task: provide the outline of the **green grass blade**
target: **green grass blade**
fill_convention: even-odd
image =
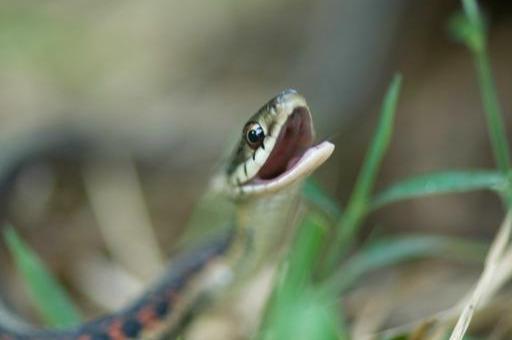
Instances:
[[[332,292],[339,293],[351,287],[361,276],[370,271],[380,268],[423,257],[438,257],[466,261],[479,262],[483,261],[488,245],[482,242],[472,241],[450,237],[441,236],[417,235],[405,235],[385,238],[372,242],[358,251],[344,266],[335,272],[325,283],[325,288]]]
[[[348,336],[338,332],[338,316],[339,312],[335,309],[334,299],[327,299],[324,295],[316,294],[312,288],[306,288],[303,292],[294,299],[289,301],[285,304],[280,304],[273,314],[273,322],[272,327],[266,328],[264,333],[258,338],[262,340],[279,340],[283,339],[306,340],[349,340]]]
[[[488,55],[486,51],[486,33],[482,18],[475,0],[463,0],[464,16],[459,15],[454,17],[450,24],[451,31],[455,37],[463,42],[472,52],[478,79],[482,101],[485,113],[494,156],[496,162],[499,169],[504,173],[508,173],[510,169],[510,158],[509,147],[502,118],[502,111],[499,102]]]
[[[294,245],[288,258],[288,263],[286,277],[286,281],[283,285],[289,292],[291,287],[299,289],[310,283],[317,259],[328,230],[328,223],[320,216],[315,214],[311,214],[306,216],[303,222],[299,227],[299,231]]]
[[[332,250],[328,255],[327,264],[331,268],[352,242],[362,219],[368,211],[371,192],[383,157],[388,147],[392,135],[393,125],[401,84],[401,77],[399,74],[394,77],[384,98],[380,114],[380,118],[375,135],[359,174],[352,194],[344,214],[337,225],[335,239]]]
[[[54,278],[45,267],[39,257],[22,240],[10,225],[4,231],[4,237],[9,250],[15,261],[16,265],[24,280],[26,286],[35,305],[46,324],[52,327],[66,327],[76,325],[80,323],[81,317],[77,310],[72,303],[68,295],[60,286]]]
[[[324,218],[319,215],[309,214],[299,227],[297,236],[290,252],[280,269],[276,287],[270,301],[261,332],[258,338],[265,340],[294,339],[347,339],[339,322],[338,311],[334,310],[332,302],[335,296],[329,296],[318,293],[312,281],[313,273],[328,230],[328,225]]]
[[[305,182],[302,189],[302,193],[305,199],[317,207],[324,212],[330,217],[336,220],[340,218],[342,213],[339,204],[331,197],[312,179],[308,178]]]
[[[310,286],[312,276],[317,258],[326,235],[328,229],[326,221],[319,215],[310,214],[306,216],[304,220],[298,227],[298,232],[296,238],[284,264],[280,267],[280,278],[277,284],[270,306],[276,306],[280,304],[286,304],[290,301],[293,301],[306,287]]]
[[[501,192],[507,189],[507,177],[498,171],[474,170],[469,171],[450,171],[427,174],[403,180],[393,185],[376,195],[372,203],[372,208],[376,209],[388,204],[408,199],[422,197],[435,194],[458,193],[484,189],[493,190]]]

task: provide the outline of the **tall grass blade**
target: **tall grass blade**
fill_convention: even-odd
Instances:
[[[389,187],[375,196],[372,203],[372,209],[376,209],[385,205],[409,199],[425,197],[429,195],[433,195],[453,193],[460,193],[477,190],[493,190],[502,193],[507,189],[508,182],[506,176],[497,171],[481,170],[470,170],[468,171],[449,171],[427,174],[409,178],[401,181]]]
[[[463,0],[464,15],[455,17],[451,23],[451,31],[455,37],[462,41],[472,52],[478,79],[482,101],[485,113],[494,156],[495,160],[500,171],[504,173],[509,173],[510,167],[510,159],[509,146],[504,127],[502,116],[502,111],[499,102],[488,55],[486,49],[486,36],[485,27],[479,10],[475,0]]]
[[[332,300],[336,297],[318,293],[313,284],[312,279],[313,273],[328,230],[327,222],[320,215],[308,215],[299,227],[298,234],[291,251],[280,269],[278,280],[265,316],[262,330],[258,338],[264,340],[295,339],[314,340],[345,339],[344,333],[338,321],[338,311],[333,308]]]
[[[488,247],[488,244],[451,237],[431,235],[400,235],[373,241],[361,249],[352,257],[324,283],[324,287],[330,291],[338,294],[353,286],[362,275],[374,270],[393,265],[420,258],[430,257],[477,262],[481,261]]]
[[[335,241],[327,259],[327,265],[331,268],[346,251],[348,247],[352,242],[362,219],[368,211],[371,193],[381,162],[390,142],[392,134],[394,118],[401,86],[401,74],[396,74],[393,79],[384,98],[381,108],[380,119],[372,142],[366,156],[347,207],[343,216],[340,220],[336,228],[336,232]]]

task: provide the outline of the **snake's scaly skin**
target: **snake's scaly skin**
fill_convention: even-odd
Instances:
[[[147,290],[145,294],[127,307],[113,314],[86,322],[75,328],[60,331],[44,330],[32,330],[23,331],[12,329],[7,329],[0,325],[0,340],[23,340],[42,339],[66,340],[70,339],[91,340],[105,340],[110,339],[114,340],[140,338],[146,332],[145,338],[154,337],[150,335],[152,328],[156,331],[170,321],[177,325],[183,320],[177,318],[170,320],[176,315],[172,312],[177,308],[183,308],[179,305],[191,301],[181,301],[182,295],[190,282],[199,275],[208,263],[218,257],[223,255],[230,242],[230,237],[226,236],[209,243],[205,246],[184,255],[175,260],[170,271],[163,276],[157,285]]]

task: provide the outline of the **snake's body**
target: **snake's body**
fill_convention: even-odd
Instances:
[[[325,161],[333,151],[333,145],[325,142],[317,146],[311,146],[314,134],[309,109],[303,97],[291,89],[278,95],[261,108],[245,125],[240,143],[229,163],[212,182],[212,189],[224,194],[235,201],[238,208],[232,230],[173,260],[172,265],[158,282],[128,306],[114,313],[84,323],[76,327],[62,330],[45,329],[33,327],[16,315],[0,300],[0,340],[70,339],[89,340],[158,339],[167,336],[176,337],[185,320],[206,297],[216,297],[227,285],[234,286],[259,268],[270,258],[275,262],[277,253],[282,252],[291,233],[285,228],[287,219],[295,202],[293,193],[301,181]],[[5,195],[28,156],[19,155],[13,159],[12,164],[3,164],[0,169],[0,204],[5,204]]]

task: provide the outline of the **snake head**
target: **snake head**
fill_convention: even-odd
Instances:
[[[313,145],[315,134],[310,110],[304,97],[290,89],[282,92],[264,105],[247,121],[242,130],[240,141],[233,154],[222,176],[221,189],[233,198],[244,198],[271,193],[282,190],[308,176],[330,157],[334,149],[334,144],[325,141],[317,145]]]

